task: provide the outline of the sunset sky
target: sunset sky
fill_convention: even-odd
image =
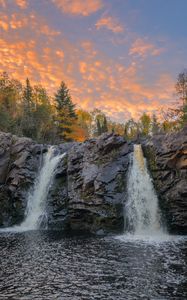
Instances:
[[[0,0],[0,71],[7,71],[11,77],[23,80],[28,76],[32,83],[42,83],[52,95],[62,80],[66,82],[71,92],[73,100],[79,107],[89,110],[96,108],[102,109],[106,114],[114,120],[123,122],[132,116],[136,118],[144,111],[152,113],[160,108],[170,106],[174,99],[174,87],[178,73],[187,67],[187,0]]]

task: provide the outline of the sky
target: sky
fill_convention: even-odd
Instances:
[[[175,97],[175,84],[177,75],[187,67],[187,0],[0,0],[0,72],[7,71],[11,77],[24,81],[28,77],[33,85],[41,83],[47,89],[52,96],[58,88],[61,81],[65,82],[70,90],[72,97],[78,108],[89,110],[96,108],[100,109],[114,121],[123,122],[132,117],[136,119],[144,112],[151,114],[156,113],[173,105]]]

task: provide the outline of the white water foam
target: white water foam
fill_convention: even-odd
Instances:
[[[128,199],[125,208],[125,215],[128,238],[129,234],[134,239],[158,240],[162,240],[168,238],[168,234],[166,232],[163,228],[161,220],[161,215],[159,209],[158,203],[158,199],[153,185],[152,180],[147,169],[146,160],[143,155],[141,145],[134,145],[134,150],[130,169],[129,174],[127,191],[128,193]]]

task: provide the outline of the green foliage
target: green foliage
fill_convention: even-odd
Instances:
[[[145,113],[143,113],[143,114],[140,118],[139,124],[140,130],[141,135],[144,136],[148,136],[150,134],[151,126],[151,119],[149,115]]]
[[[95,121],[94,127],[95,125],[94,132],[94,136],[99,136],[104,133],[109,131],[108,128],[108,123],[107,119],[105,115],[102,111],[98,109],[94,109],[94,111],[92,113],[92,118],[93,122]]]
[[[139,126],[137,122],[136,122],[132,119],[131,119],[127,121],[125,125],[124,134],[125,138],[130,139],[128,140],[136,139],[138,137],[139,131]]]
[[[167,116],[164,118],[166,122],[167,123],[171,123],[171,130],[168,131],[175,131],[180,129],[187,125],[187,70],[185,70],[179,74],[177,78],[177,81],[175,86],[177,98],[177,102],[175,106],[175,108],[171,108],[163,115]],[[167,128],[168,130],[168,125]]]
[[[4,73],[0,74],[0,130],[9,131],[13,130],[13,133],[16,126],[17,120],[19,112],[19,101],[21,89],[21,85],[18,81],[14,80],[10,80],[8,74],[4,72]]]

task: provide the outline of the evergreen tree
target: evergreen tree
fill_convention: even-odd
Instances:
[[[24,89],[23,96],[23,103],[24,113],[27,115],[31,115],[34,108],[33,97],[33,88],[32,88],[29,80],[27,77],[26,81],[26,85]]]
[[[56,106],[57,114],[57,121],[58,133],[59,137],[60,137],[67,141],[73,139],[71,138],[71,134],[73,131],[73,125],[76,120],[77,120],[77,116],[75,110],[75,106],[72,101],[69,90],[64,82],[61,82],[60,88],[59,89],[55,95]]]
[[[32,138],[36,138],[36,131],[37,129],[35,125],[34,118],[34,110],[35,106],[34,104],[33,89],[28,78],[27,77],[26,82],[23,92],[22,107],[23,113],[22,111],[21,126],[21,131],[23,135]]]

